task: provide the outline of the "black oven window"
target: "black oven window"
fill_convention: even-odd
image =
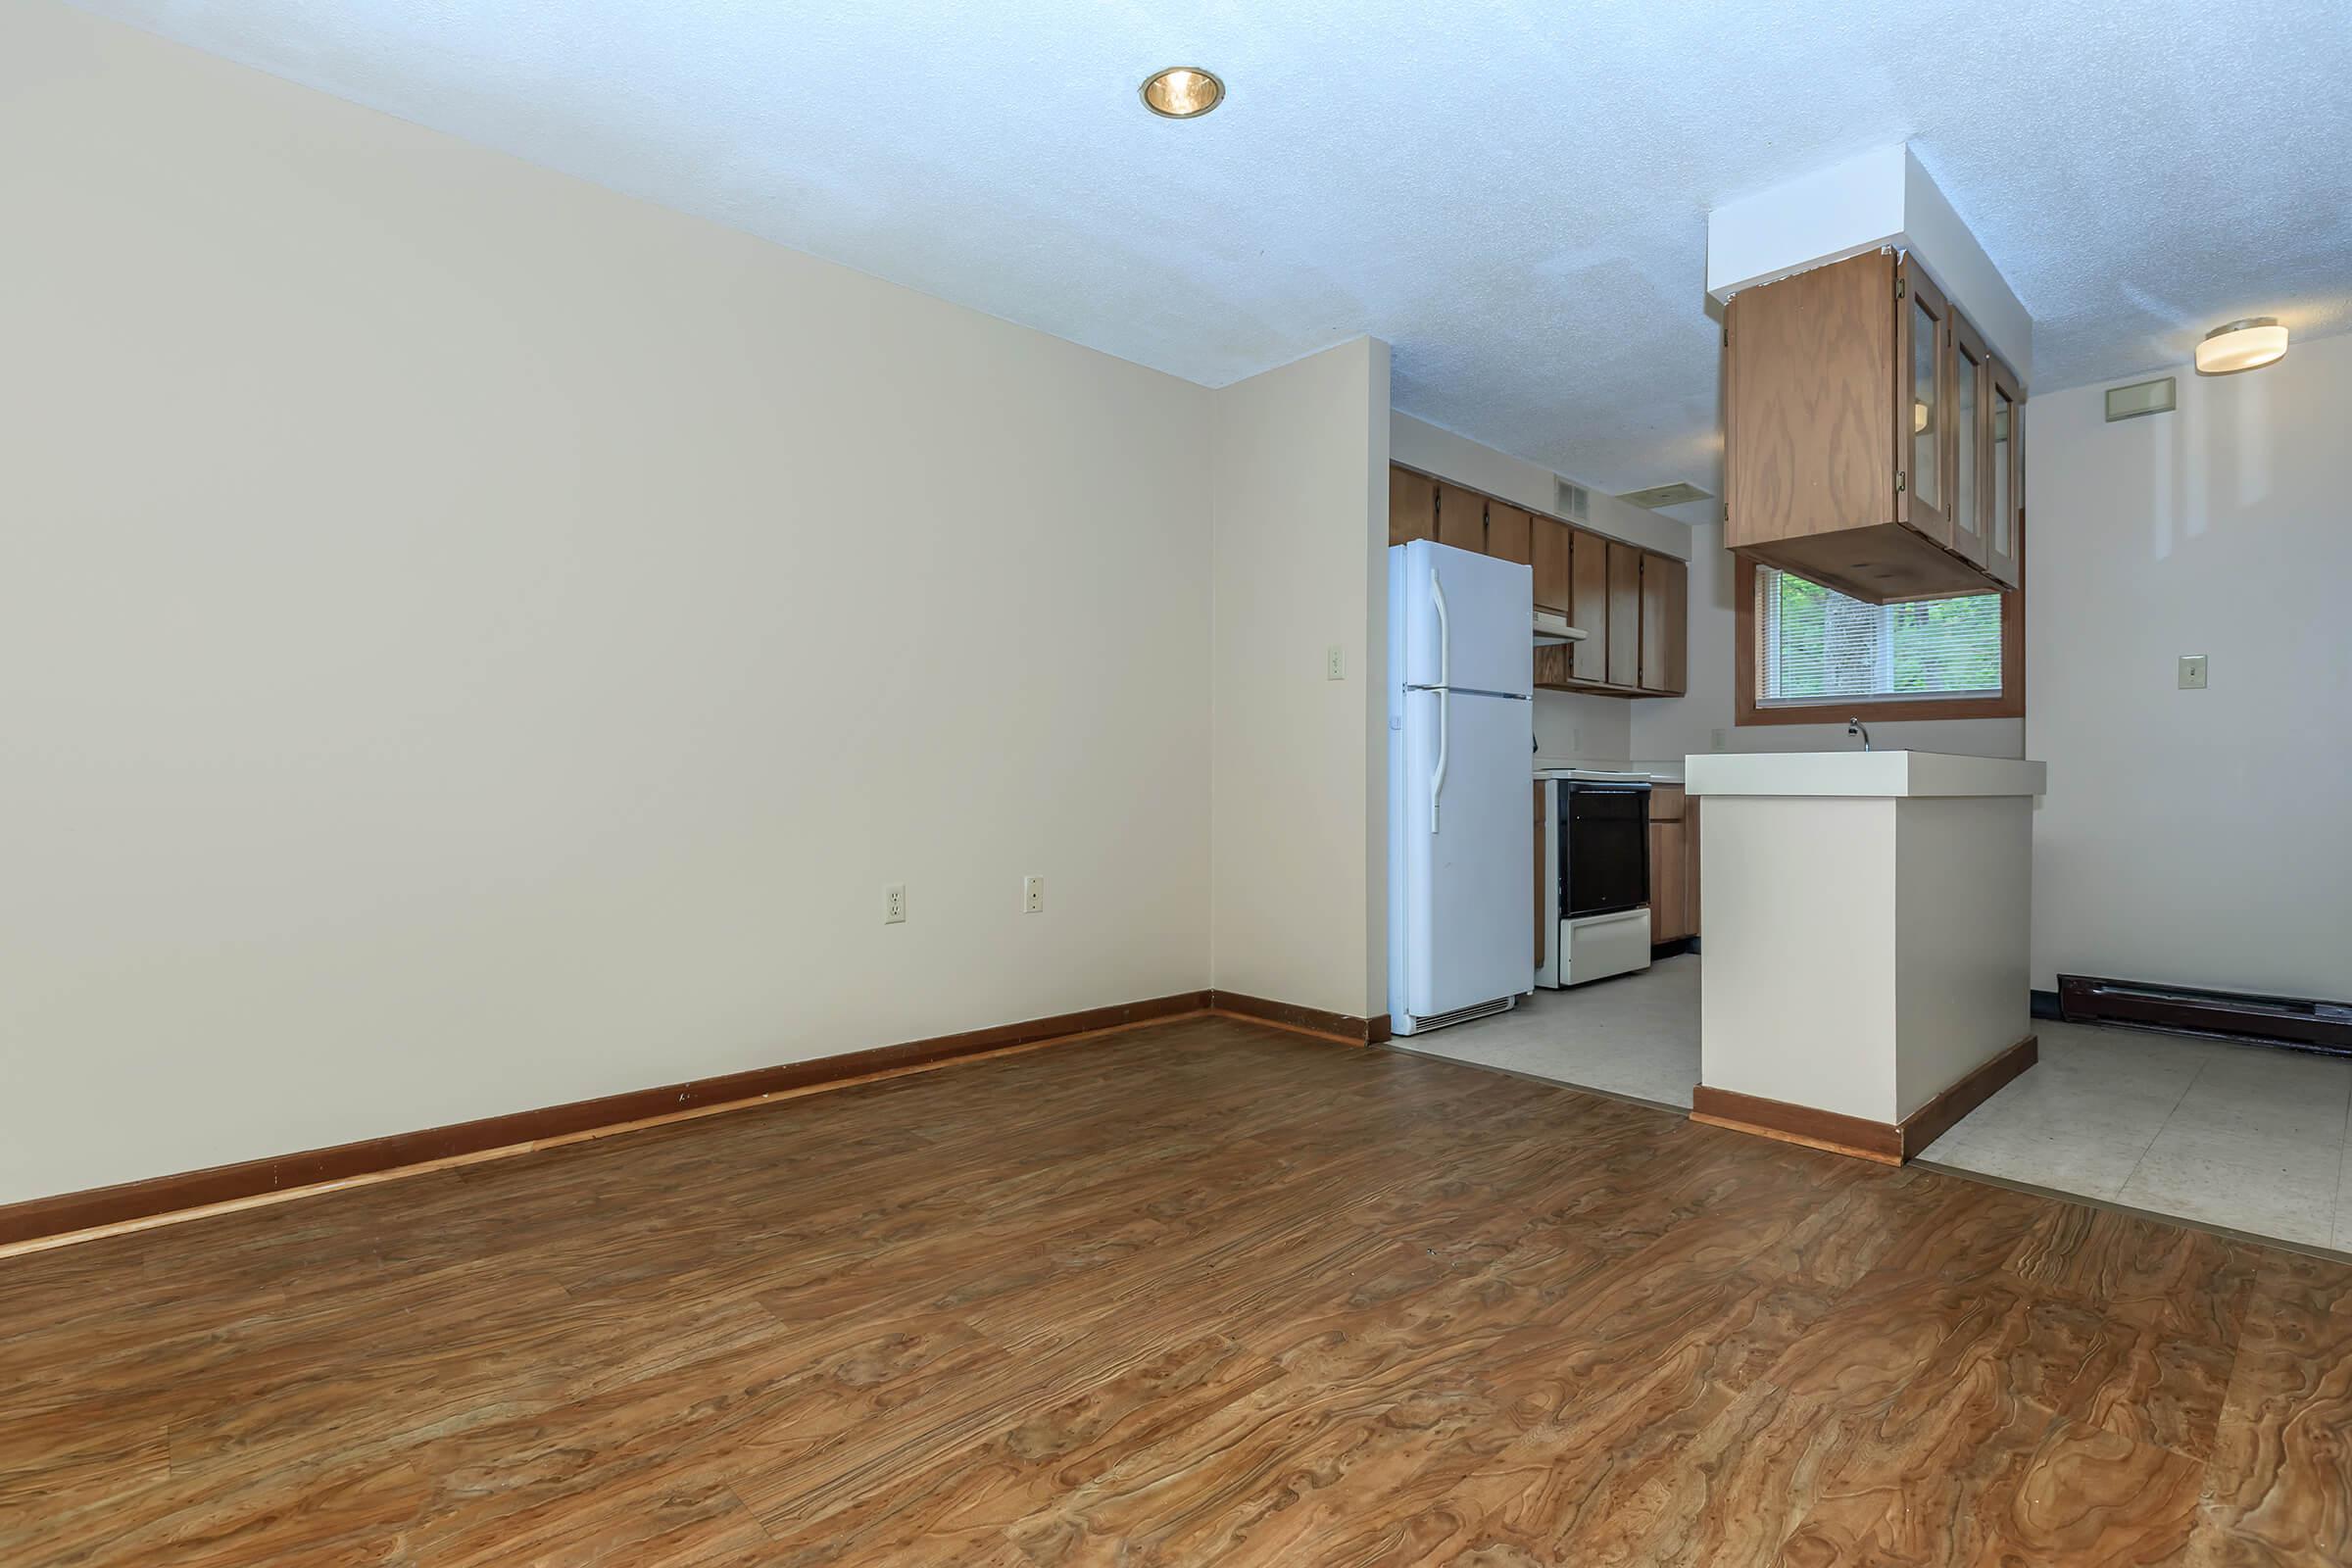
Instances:
[[[1570,782],[1561,788],[1561,828],[1560,906],[1564,919],[1634,909],[1647,903],[1647,789],[1583,785]]]

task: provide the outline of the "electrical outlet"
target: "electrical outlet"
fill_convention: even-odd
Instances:
[[[1024,913],[1037,913],[1043,910],[1043,876],[1031,875],[1023,878],[1022,893],[1023,901],[1022,907]]]
[[[1343,645],[1333,644],[1327,647],[1326,677],[1328,681],[1340,681],[1345,679],[1345,662]]]
[[[2178,687],[2182,690],[2202,690],[2207,688],[2207,655],[2180,656],[2178,673]]]
[[[884,923],[903,923],[906,917],[906,890],[905,884],[896,883],[886,885]]]
[[[1710,731],[1711,751],[1722,754],[1726,748],[1726,731],[1721,728],[1715,728]]]

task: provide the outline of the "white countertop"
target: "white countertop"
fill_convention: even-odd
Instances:
[[[1680,784],[1686,775],[1682,760],[1656,761],[1549,758],[1539,756],[1534,759],[1535,777],[1558,776],[1574,773],[1599,773],[1645,778],[1653,783]]]
[[[2037,796],[2046,790],[2045,762],[1928,752],[1890,750],[1886,752],[1844,751],[1694,755],[1687,759],[1686,776],[1689,793],[1699,796],[1851,797],[1904,798],[1933,797]]]

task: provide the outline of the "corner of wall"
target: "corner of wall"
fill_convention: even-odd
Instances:
[[[1385,654],[1385,572],[1389,346],[1360,337],[1214,391],[1209,490],[1212,514],[1210,977],[1214,988],[1360,1016],[1385,989],[1385,698],[1378,678]],[[1326,679],[1326,649],[1339,646],[1348,674],[1339,683]]]

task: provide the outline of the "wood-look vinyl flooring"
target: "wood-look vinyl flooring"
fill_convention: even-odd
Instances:
[[[1457,1065],[1208,1017],[0,1262],[0,1564],[337,1565],[1259,1564],[2340,1564],[2352,1560],[2352,1267],[1919,1169],[1896,1170],[1692,1124],[1669,1113]]]

